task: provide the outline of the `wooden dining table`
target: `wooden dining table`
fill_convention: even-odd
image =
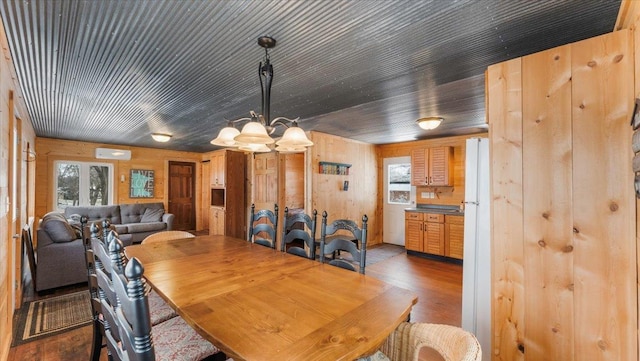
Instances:
[[[193,238],[134,245],[124,248],[127,258],[135,257],[143,264],[145,277],[150,285],[195,329],[205,338],[235,360],[351,360],[374,352],[391,332],[409,316],[412,306],[417,303],[417,296],[409,291],[368,276],[279,251],[228,236],[198,236]]]

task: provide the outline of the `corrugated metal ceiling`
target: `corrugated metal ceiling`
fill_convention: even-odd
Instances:
[[[209,143],[228,120],[247,116],[250,110],[260,111],[260,88],[257,70],[265,52],[256,43],[258,37],[267,34],[278,40],[270,55],[275,74],[272,90],[271,116],[301,117],[300,127],[378,144],[479,131],[484,123],[484,71],[488,65],[612,31],[621,1],[499,1],[495,0],[431,1],[418,0],[396,1],[349,0],[341,1],[199,1],[106,1],[20,1],[3,0],[0,9],[18,76],[37,136],[202,152],[217,149]],[[417,117],[439,115],[446,119],[434,132],[423,131],[414,124]],[[171,142],[162,145],[151,140],[151,132],[173,133]]]

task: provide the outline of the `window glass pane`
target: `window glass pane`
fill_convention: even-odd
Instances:
[[[387,200],[389,204],[410,204],[411,198],[411,187],[410,183],[411,175],[411,166],[409,162],[408,164],[390,164],[388,167],[388,198]]]
[[[59,162],[56,169],[57,175],[57,186],[56,209],[61,210],[70,205],[79,205],[79,183],[80,179],[79,176],[80,168],[78,164],[72,164]]]
[[[107,205],[109,202],[109,182],[110,178],[109,171],[109,167],[105,166],[96,166],[94,165],[90,167],[89,201],[90,205]]]
[[[113,165],[105,163],[92,163],[72,161],[56,161],[55,168],[56,191],[54,195],[54,208],[58,211],[63,211],[67,206],[112,205],[114,179]]]

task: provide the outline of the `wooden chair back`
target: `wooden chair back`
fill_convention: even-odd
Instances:
[[[136,258],[132,258],[125,266],[125,259],[122,242],[114,236],[115,232],[109,232],[106,244],[97,238],[91,238],[91,243],[95,258],[96,275],[99,287],[99,293],[104,320],[105,335],[107,347],[113,360],[143,361],[155,360],[155,354],[151,334],[152,327],[149,316],[149,306],[146,291],[146,285],[143,275],[144,270],[141,264]]]
[[[278,215],[278,205],[274,204],[274,211],[265,209],[255,212],[255,204],[252,204],[249,225],[248,241],[275,249],[277,241]]]
[[[360,227],[353,221],[345,219],[339,219],[327,224],[327,212],[323,211],[322,218],[320,252],[320,262],[325,263],[326,255],[333,254],[337,251],[346,251],[351,255],[351,259],[335,258],[329,260],[329,264],[364,274],[366,265],[367,220],[368,221],[367,215],[362,216],[362,226]],[[341,230],[345,231],[350,235],[344,235],[337,232]],[[330,241],[327,237],[334,235]],[[359,249],[357,243],[361,244]]]
[[[289,209],[285,206],[283,230],[281,242],[281,251],[315,260],[315,239],[316,229],[317,211],[313,210],[312,216],[302,213],[289,214]],[[290,245],[296,241],[302,241],[302,247],[296,244]]]
[[[23,226],[21,232],[21,236],[23,245],[27,258],[29,264],[29,268],[31,276],[31,280],[34,292],[36,289],[36,269],[37,265],[33,245],[31,230],[28,223]]]
[[[143,239],[142,244],[147,244],[160,241],[172,240],[176,239],[195,238],[195,235],[186,231],[176,230],[172,230],[168,231],[163,231],[152,234],[148,236]]]

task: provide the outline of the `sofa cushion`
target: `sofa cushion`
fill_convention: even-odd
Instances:
[[[147,209],[160,209],[164,210],[164,204],[160,202],[156,202],[154,203],[147,203],[125,204],[120,204],[120,212],[122,221],[117,223],[125,224],[140,223],[143,215]]]
[[[113,224],[112,226],[116,232],[120,235],[122,235],[128,233],[129,233],[129,231],[127,225]]]
[[[137,233],[155,231],[160,231],[165,230],[166,226],[165,222],[154,222],[150,223],[131,223],[126,225],[129,233]]]
[[[141,218],[141,223],[157,222],[161,222],[162,221],[162,217],[164,213],[164,209],[155,208],[147,208]]]
[[[65,215],[68,217],[75,214],[88,217],[88,221],[96,221],[108,219],[112,224],[121,224],[125,222],[122,222],[120,207],[119,205],[103,205],[99,206],[69,206],[65,208]]]
[[[78,238],[76,233],[73,228],[69,223],[62,213],[52,212],[45,214],[40,225],[41,228],[47,232],[52,241],[57,243],[68,242],[72,241]]]

